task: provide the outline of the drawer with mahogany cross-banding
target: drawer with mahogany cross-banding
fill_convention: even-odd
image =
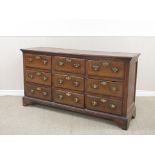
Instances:
[[[25,69],[25,76],[24,74],[25,78],[26,83],[27,82],[31,82],[33,83],[46,85],[51,86],[51,72],[45,70],[35,69]]]
[[[85,59],[73,58],[68,57],[54,56],[53,59],[52,64],[53,64],[52,66],[53,70],[58,71],[73,73],[80,74],[84,74],[85,72]]]
[[[52,76],[53,76],[52,79],[53,87],[55,87],[67,89],[80,91],[84,91],[84,78],[83,76],[79,76],[67,73],[56,73],[54,72]]]
[[[77,92],[73,91],[66,90],[60,89],[54,89],[53,92],[53,101],[61,104],[64,104],[77,107],[84,108],[84,94],[82,93]]]
[[[122,113],[122,101],[117,99],[109,98],[102,95],[89,95],[87,94],[86,96],[85,105],[87,109],[98,111],[109,113],[111,113],[121,115]]]
[[[120,61],[113,60],[107,59],[109,60],[105,59],[102,59],[104,60],[87,60],[86,65],[86,74],[91,76],[104,77],[102,78],[107,77],[114,78],[123,79],[124,77],[124,62]]]
[[[29,67],[43,69],[51,70],[51,56],[44,55],[32,54],[26,54],[28,53],[24,54],[24,61],[25,67]]]
[[[43,86],[30,84],[25,84],[25,95],[31,97],[37,98],[40,99],[47,100],[51,101],[52,97],[51,99],[51,93],[52,95],[51,90],[51,89],[52,88]]]

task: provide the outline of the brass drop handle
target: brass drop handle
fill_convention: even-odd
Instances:
[[[36,88],[37,91],[41,91],[41,88],[39,87]]]
[[[106,67],[110,65],[110,63],[106,61],[105,61],[103,62],[102,63],[103,67]]]
[[[92,106],[97,106],[97,101],[93,100],[91,103]]]
[[[79,63],[75,63],[74,65],[73,63],[74,68],[79,68],[80,66],[80,64]]]
[[[111,104],[108,106],[112,109],[115,109],[117,107],[116,104]]]
[[[59,61],[58,64],[59,66],[63,66],[64,64],[64,62],[63,61]]]
[[[46,60],[44,60],[42,61],[45,66],[48,62],[47,60]]]
[[[29,74],[28,77],[32,79],[34,78],[33,74]]]
[[[35,56],[35,60],[36,59],[38,60],[42,58],[39,56]]]
[[[70,92],[66,92],[66,96],[71,96],[71,93]]]
[[[48,92],[43,92],[43,96],[47,96],[48,94]]]
[[[71,76],[66,76],[65,79],[67,80],[71,80]]]
[[[35,91],[36,90],[32,89],[29,91],[33,94]]]
[[[100,67],[100,65],[94,64],[93,66],[92,64],[92,69],[95,71],[99,71]]]
[[[111,91],[116,92],[117,91],[117,87],[113,86],[111,87]]]
[[[61,95],[58,95],[58,97],[61,101],[63,99],[63,95],[59,94]]]
[[[33,61],[33,58],[29,57],[31,58],[28,58],[28,61],[31,62]]]
[[[102,98],[99,100],[103,103],[106,103],[108,101],[106,99]]]
[[[98,89],[99,86],[96,84],[92,84],[92,88],[94,89]]]
[[[69,58],[64,59],[67,60],[65,61],[69,63],[73,61]]]
[[[43,75],[43,80],[46,81],[48,80],[48,77],[44,76]]]
[[[119,70],[119,68],[115,67],[110,68],[112,69],[112,72],[117,73]]]
[[[106,86],[107,84],[107,82],[105,81],[101,81],[101,85]]]
[[[74,100],[75,103],[78,103],[80,101],[78,97],[75,97]]]
[[[73,84],[76,88],[77,87],[80,85],[80,82],[78,81],[74,81]]]
[[[40,72],[36,72],[37,77],[38,76],[41,76],[42,73]]]
[[[59,79],[58,82],[59,84],[63,84],[64,80],[63,82],[63,79]]]

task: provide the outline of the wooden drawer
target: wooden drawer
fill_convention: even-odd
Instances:
[[[84,108],[84,95],[82,94],[69,91],[55,89],[53,93],[53,96],[54,102],[58,102],[59,103],[68,105],[77,107]]]
[[[24,60],[25,66],[30,67],[38,68],[43,69],[51,69],[51,56],[42,55],[34,54],[24,54]]]
[[[87,95],[86,97],[86,101],[85,105],[87,109],[98,111],[104,112],[108,113],[121,115],[122,113],[122,105],[121,101],[107,98],[105,97],[99,96],[95,96]]]
[[[66,88],[69,89],[73,90],[82,91],[84,90],[84,79],[82,77],[78,77],[67,74],[53,74],[53,81],[52,79],[54,87]]]
[[[51,73],[46,71],[39,70],[35,69],[37,70],[30,69],[26,69],[25,72],[25,78],[26,82],[30,82],[46,85],[51,86]]]
[[[66,57],[54,56],[53,59],[53,69],[55,69],[57,71],[61,71],[73,73],[84,74],[84,63],[85,65],[84,61],[85,63],[84,59],[72,58]]]
[[[51,88],[47,87],[37,86],[35,85],[25,84],[25,95],[28,96],[37,98],[45,100],[51,100]]]
[[[109,60],[102,60],[98,61],[94,60],[88,60],[86,63],[86,72],[88,75],[95,76],[106,77],[121,78],[121,79],[124,78],[124,62]]]
[[[89,79],[87,79],[86,82],[85,88],[87,92],[89,92],[97,94],[109,95],[111,96],[122,97],[123,93],[123,83],[121,82],[115,82],[103,80]]]

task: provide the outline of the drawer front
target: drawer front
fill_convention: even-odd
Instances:
[[[39,70],[30,70],[26,69],[25,72],[25,79],[27,82],[31,82],[45,85],[51,86],[51,73],[49,72],[47,72]]]
[[[28,96],[41,99],[46,100],[51,100],[51,88],[44,87],[38,86],[27,84],[25,86],[25,95]]]
[[[121,79],[124,78],[124,62],[115,61],[105,60],[100,61],[92,60],[88,60],[86,64],[86,69],[87,67],[86,71],[88,75],[95,76],[106,77],[121,78]]]
[[[72,58],[66,57],[62,57],[57,56],[53,57],[53,69],[55,69],[57,71],[63,71],[67,72],[74,73],[84,74],[84,66],[85,62],[84,64],[84,59]]]
[[[86,82],[86,84],[85,88],[87,92],[95,93],[98,94],[107,95],[119,97],[122,97],[123,93],[123,83],[119,82],[114,82],[102,80],[91,79],[87,79]]]
[[[75,93],[70,91],[56,90],[58,89],[54,90],[53,96],[54,102],[55,102],[68,105],[77,107],[84,108],[84,95],[79,93]]]
[[[43,69],[51,69],[51,56],[42,55],[32,54],[24,54],[24,58],[25,66],[30,67],[38,68]]]
[[[53,83],[54,87],[57,87],[70,89],[74,90],[83,91],[84,89],[84,80],[83,78],[69,75],[55,74],[53,76]]]
[[[121,115],[122,113],[122,105],[121,101],[117,100],[110,99],[103,97],[95,96],[87,95],[86,98],[86,108],[92,110],[104,112],[108,113]]]

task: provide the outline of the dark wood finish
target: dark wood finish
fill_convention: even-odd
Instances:
[[[104,60],[88,60],[86,64],[87,68],[86,71],[88,75],[96,76],[105,77],[119,78],[123,79],[124,77],[124,62],[118,61],[113,61],[106,59],[102,59]]]
[[[122,114],[122,104],[120,100],[116,100],[115,98],[115,100],[107,98],[108,97],[100,96],[95,96],[87,95],[86,98],[86,103],[85,101],[86,107],[87,109],[99,111],[109,113],[120,115]]]
[[[84,69],[85,65],[84,63],[84,59],[72,58],[66,57],[54,56],[53,59],[53,69],[57,71],[62,71],[66,72],[75,73],[84,74]]]
[[[43,69],[51,69],[51,56],[42,55],[34,54],[24,54],[24,56],[25,66],[30,67],[38,68]]]
[[[51,73],[47,71],[35,69],[26,69],[25,72],[25,78],[26,82],[30,82],[40,84],[51,86]]]
[[[28,96],[37,98],[45,100],[51,100],[51,88],[49,87],[38,86],[30,84],[26,84],[25,87],[25,95]]]
[[[56,87],[62,88],[75,90],[79,91],[83,91],[84,89],[84,78],[68,74],[53,74],[53,79],[52,83],[53,81],[53,86]]]
[[[88,92],[106,95],[114,96],[118,97],[122,97],[123,91],[123,83],[115,81],[107,81],[103,79],[103,80],[90,79],[86,79],[86,92]]]
[[[66,91],[62,90],[54,89],[53,94],[53,101],[59,103],[65,104],[77,107],[84,108],[84,95],[81,93],[77,93],[70,91],[64,90]]]
[[[24,83],[25,95],[23,98],[23,104],[24,106],[38,103],[64,109],[89,115],[99,117],[110,119],[119,126],[123,129],[128,129],[130,120],[136,116],[135,98],[136,86],[136,81],[138,58],[140,54],[132,53],[104,52],[98,51],[72,50],[73,49],[48,48],[43,48],[41,47],[39,48],[22,49],[23,53],[24,63]],[[47,80],[44,76],[48,77]],[[41,75],[37,72],[41,72]],[[46,80],[42,80],[43,77]]]

